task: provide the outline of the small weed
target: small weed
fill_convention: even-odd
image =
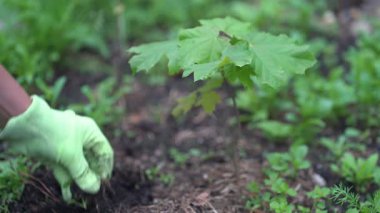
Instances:
[[[156,179],[158,177],[160,170],[161,169],[157,166],[153,167],[152,167],[145,170],[145,173],[148,179],[148,180],[152,181]]]
[[[88,100],[88,104],[77,104],[71,105],[71,108],[77,112],[83,114],[92,118],[101,126],[108,125],[117,122],[121,117],[124,111],[124,109],[117,104],[121,97],[130,91],[130,88],[127,83],[123,87],[119,89],[115,92],[114,87],[116,81],[117,80],[111,77],[98,84],[98,86],[94,89],[92,89],[88,86],[82,86],[81,90]],[[130,79],[125,78],[126,82]]]
[[[188,161],[190,157],[189,158],[189,154],[185,153],[183,153],[174,148],[172,148],[169,150],[169,154],[170,156],[178,166],[184,166],[187,161]]]
[[[348,208],[346,212],[355,213],[371,213],[380,212],[380,191],[376,191],[372,196],[368,196],[366,200],[362,201],[358,193],[351,192],[351,188],[347,187],[345,187],[341,184],[333,187],[331,191],[331,198],[338,204],[342,206],[347,204],[347,208]]]
[[[172,174],[168,174],[170,173],[166,174],[161,174],[159,178],[160,182],[167,186],[171,185],[173,182],[175,178],[176,177]]]
[[[280,196],[278,197],[274,197],[270,202],[270,209],[276,213],[292,213],[294,209],[294,205],[288,203],[286,197]]]
[[[270,175],[269,173],[269,178],[264,180],[265,185],[271,188],[269,189],[274,193],[285,196],[292,196],[292,197],[296,196],[297,193],[296,192],[293,188],[290,187],[282,177],[281,179],[277,173],[271,173]]]
[[[378,166],[377,168],[378,154],[373,154],[366,159],[362,158],[356,158],[350,153],[345,153],[338,163],[338,165],[336,164],[331,165],[331,169],[338,174],[339,174],[348,181],[354,184],[361,191],[365,191],[369,184],[375,181],[375,177],[378,177],[380,171]]]
[[[353,141],[357,140],[362,141],[367,139],[368,137],[368,132],[363,132],[363,133],[356,129],[352,128],[347,128],[344,133],[345,134],[340,135],[337,140],[333,140],[329,138],[321,138],[320,143],[326,148],[333,154],[335,159],[338,159],[342,157],[344,153],[345,153],[349,150],[355,150],[363,152],[365,151],[365,145],[360,143],[356,143]]]
[[[313,204],[312,209],[313,209],[318,212],[321,212],[326,211],[326,204],[325,200],[322,200],[327,198],[331,191],[329,188],[324,187],[322,188],[318,186],[316,186],[313,190],[307,193],[307,195],[311,200],[312,198]]]
[[[305,159],[308,152],[308,150],[307,146],[303,145],[298,146],[294,144],[289,150],[289,152],[283,153],[271,153],[266,156],[268,161],[270,165],[270,169],[277,172],[282,172],[287,175],[289,175],[293,177],[296,177],[299,171],[310,167],[310,163],[309,161]]]
[[[167,186],[171,185],[173,182],[175,178],[176,177],[172,174],[168,173],[163,173],[161,170],[161,166],[155,166],[145,170],[145,172],[146,176],[149,181],[153,181],[158,180],[163,184]]]
[[[355,150],[364,151],[365,148],[366,147],[360,144],[357,144],[347,141],[345,137],[339,137],[336,141],[328,138],[322,138],[320,142],[320,143],[332,153],[334,158],[337,159],[341,158],[345,152],[346,153],[348,150],[352,149]]]
[[[6,160],[1,160],[0,163],[0,212],[9,212],[8,205],[10,203],[18,200],[20,197],[24,189],[25,179],[21,174],[28,174],[29,170],[26,162],[27,162],[25,158],[17,157],[19,158],[9,158]]]

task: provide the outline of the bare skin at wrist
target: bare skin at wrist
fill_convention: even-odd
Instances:
[[[0,128],[3,128],[9,120],[13,117],[21,114],[27,110],[31,103],[31,99],[24,89],[20,86],[16,80],[12,77],[4,67],[0,63]]]

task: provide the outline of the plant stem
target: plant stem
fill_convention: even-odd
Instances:
[[[223,72],[222,71],[222,75],[225,83],[227,87],[227,91],[232,100],[233,104],[234,114],[237,124],[235,125],[236,129],[235,133],[236,137],[232,138],[230,142],[230,147],[234,170],[234,175],[236,179],[239,177],[239,172],[240,174],[239,167],[240,158],[239,155],[240,153],[239,144],[241,137],[241,129],[242,129],[240,121],[240,115],[239,111],[237,107],[236,98],[236,91],[234,87],[230,85],[225,76]]]
[[[232,98],[234,111],[237,124],[236,136],[235,140],[232,140],[233,150],[233,161],[234,165],[235,173],[236,178],[239,177],[239,164],[240,160],[239,155],[240,153],[239,144],[241,137],[241,130],[240,115],[239,111],[237,107],[236,100],[236,95],[234,87],[233,90],[233,94]]]
[[[116,80],[116,82],[114,86],[114,91],[116,91],[122,86],[123,82],[123,77],[125,72],[125,68],[127,69],[128,73],[130,72],[130,68],[127,62],[130,60],[126,57],[125,53],[126,45],[127,36],[123,16],[124,9],[124,5],[120,0],[116,2],[115,8],[118,8],[116,13],[115,11],[116,25],[116,32],[115,32],[117,36],[116,42],[112,59],[112,63],[115,70],[115,72],[114,76]]]

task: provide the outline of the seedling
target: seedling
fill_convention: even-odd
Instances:
[[[279,177],[278,174],[274,173],[270,173],[272,174],[269,174],[269,178],[264,180],[265,185],[267,185],[271,190],[273,192],[280,195],[286,196],[288,195],[293,197],[297,195],[296,191],[287,184],[284,179]]]
[[[267,159],[270,165],[270,169],[277,172],[280,172],[293,177],[296,177],[299,171],[310,167],[310,163],[309,161],[305,159],[308,152],[308,150],[307,146],[303,145],[301,146],[292,146],[289,150],[289,152],[281,153],[271,153],[267,155]]]
[[[365,125],[367,127],[377,127],[380,125],[379,121],[378,106],[380,102],[380,97],[377,89],[372,88],[379,88],[379,83],[377,80],[380,74],[379,63],[379,58],[380,54],[378,41],[380,37],[380,33],[378,32],[361,36],[359,40],[356,48],[352,48],[347,55],[348,61],[352,70],[350,77],[350,81],[355,91],[354,96],[359,104],[357,107],[357,112],[355,116],[351,116],[351,121],[354,125],[360,123],[361,126]]]
[[[156,179],[159,176],[160,168],[157,166],[153,167],[152,167],[145,170],[145,174],[146,174],[148,180],[152,181]]]
[[[308,192],[307,195],[310,198],[316,200],[325,198],[330,194],[330,190],[329,188],[316,186],[313,190],[313,191]]]
[[[170,148],[169,153],[170,158],[179,166],[183,167],[189,160],[191,158],[199,158],[203,160],[205,160],[211,156],[214,154],[212,152],[206,153],[202,153],[202,151],[198,149],[194,148],[191,149],[187,152],[182,152],[175,148]]]
[[[277,88],[281,85],[285,84],[290,77],[296,74],[303,74],[309,68],[315,64],[315,60],[308,47],[296,44],[293,40],[284,35],[276,36],[266,33],[254,32],[250,23],[246,23],[227,17],[200,21],[200,26],[193,28],[181,30],[175,40],[151,43],[131,48],[129,52],[134,54],[130,61],[132,69],[136,72],[144,70],[150,72],[163,58],[167,59],[169,74],[176,74],[182,72],[183,77],[193,76],[194,81],[208,80],[209,82],[188,96],[178,100],[178,105],[173,112],[177,116],[187,112],[194,107],[200,106],[209,114],[213,113],[221,98],[216,91],[224,83],[229,87],[228,91],[233,101],[236,119],[240,117],[236,105],[235,89],[232,85],[241,85],[249,88],[253,87],[253,78],[261,84],[265,84]],[[235,175],[237,175],[237,164],[239,152],[236,141],[240,139],[240,125],[237,137],[233,139],[232,158],[234,163]]]
[[[309,208],[299,205],[296,206],[297,212],[302,213],[311,213],[311,210]]]
[[[55,107],[57,107],[58,97],[59,97],[64,86],[66,82],[66,77],[61,77],[55,81],[53,86],[48,86],[44,81],[42,78],[36,78],[36,84],[39,89],[43,92],[43,97],[49,102],[50,106]]]
[[[309,161],[305,159],[307,155],[308,151],[308,147],[304,145],[300,145],[302,146],[292,146],[289,151],[290,160],[291,164],[294,169],[295,172],[297,172],[300,170],[306,169],[310,167],[310,163]]]
[[[295,206],[287,204],[287,197],[289,196],[293,197],[296,195],[296,191],[288,186],[284,179],[280,178],[274,173],[269,176],[269,178],[265,180],[265,185],[268,187],[261,187],[257,183],[252,181],[247,186],[247,190],[252,194],[247,200],[245,206],[248,209],[252,211],[259,209],[267,210],[268,208],[276,212],[288,212],[292,210]],[[265,190],[268,191],[261,192]]]
[[[352,150],[364,151],[365,150],[365,146],[361,144],[356,144],[349,141],[348,141],[346,137],[342,136],[340,136],[336,141],[329,138],[321,138],[321,139],[320,143],[330,151],[333,155],[335,159],[338,159],[342,157],[344,153],[351,149]]]
[[[238,93],[237,103],[240,108],[248,112],[248,115],[244,115],[244,121],[249,122],[251,126],[258,128],[272,141],[279,142],[286,140],[299,144],[312,143],[318,134],[326,125],[337,124],[343,119],[352,116],[356,114],[349,111],[349,106],[355,104],[354,88],[344,80],[344,72],[340,69],[333,69],[328,77],[323,77],[312,71],[305,76],[296,76],[289,86],[284,87],[280,90],[270,90],[266,88],[258,86],[253,90],[249,89]],[[288,89],[292,90],[290,95]]]
[[[173,182],[175,178],[176,177],[172,174],[161,174],[159,178],[160,182],[167,186],[170,186]]]
[[[351,192],[351,188],[347,187],[344,187],[341,183],[340,185],[336,185],[332,188],[331,193],[332,199],[338,204],[344,206],[342,205],[347,205],[348,209],[346,212],[355,213],[371,213],[380,212],[380,191],[376,191],[373,195],[374,196],[368,196],[366,200],[362,201],[362,200],[359,195],[353,192]]]
[[[130,87],[126,84],[115,92],[114,87],[116,80],[111,77],[98,84],[97,88],[93,89],[88,86],[83,86],[80,91],[85,95],[89,102],[85,105],[81,104],[74,104],[70,106],[74,110],[79,113],[83,113],[83,114],[92,118],[96,121],[98,125],[102,126],[107,125],[114,123],[122,117],[120,115],[124,112],[124,108],[117,105],[117,104],[121,97],[130,91]],[[126,82],[130,80],[129,78],[124,78]]]
[[[253,181],[252,181],[247,184],[247,189],[249,193],[250,191],[250,195],[246,201],[245,206],[245,208],[251,210],[249,211],[253,211],[260,208],[264,208],[266,207],[265,203],[269,203],[271,198],[271,194],[269,192],[261,193],[261,187],[257,182]]]
[[[326,211],[326,204],[324,200],[322,199],[326,199],[330,193],[330,189],[325,187],[322,188],[318,186],[316,186],[313,190],[307,193],[307,195],[311,200],[312,198],[313,204],[312,209],[316,211],[317,212],[321,212]]]
[[[334,156],[334,158],[338,159],[342,157],[344,153],[345,153],[349,150],[355,150],[363,152],[365,151],[365,145],[360,143],[355,143],[356,140],[362,141],[368,138],[368,132],[360,132],[359,130],[352,128],[347,128],[344,133],[345,134],[340,135],[337,140],[335,140],[328,138],[321,138],[320,143],[330,151]]]
[[[276,213],[292,213],[294,209],[294,205],[288,203],[286,197],[276,197],[272,199],[271,198],[270,205],[270,209]]]
[[[24,189],[25,179],[21,174],[28,174],[29,172],[26,162],[26,158],[13,158],[15,159],[1,160],[0,163],[0,212],[8,212],[8,205],[9,203],[17,201],[20,197]]]
[[[183,153],[174,148],[172,148],[169,150],[169,154],[172,159],[173,159],[176,164],[180,166],[184,166],[187,161],[188,161],[189,157],[189,155],[185,153]]]
[[[267,121],[263,121],[257,124],[258,128],[264,132],[268,137],[273,139],[277,141],[281,139],[285,139],[290,137],[292,135],[293,131],[293,126],[290,124],[283,123],[278,121],[274,121],[268,120]]]
[[[130,61],[131,66],[135,72],[144,70],[149,72],[159,63],[162,58],[166,58],[168,63],[169,73],[174,74],[183,71],[182,77],[186,77],[193,74],[194,81],[216,79],[223,79],[230,83],[238,83],[249,88],[253,86],[253,78],[256,78],[260,83],[269,85],[273,87],[277,87],[285,83],[293,74],[301,74],[315,63],[315,59],[309,51],[307,46],[302,46],[298,45],[291,39],[283,35],[277,36],[265,33],[260,33],[254,32],[251,25],[231,18],[204,20],[200,21],[201,26],[180,31],[176,40],[152,43],[143,45],[129,49],[130,52],[135,54]],[[212,89],[194,97],[191,93],[192,98],[189,101],[180,103],[191,108],[197,103],[209,113],[212,113],[216,105],[220,100],[219,96],[214,92],[212,87]]]
[[[378,154],[373,154],[366,159],[362,158],[356,158],[350,153],[346,153],[341,159],[338,165],[335,164],[331,166],[331,169],[338,174],[339,174],[348,181],[354,183],[361,191],[365,190],[368,185],[375,180],[374,178],[378,176],[379,169],[377,166]]]
[[[313,212],[317,212],[321,213],[326,212],[326,205],[325,200],[330,193],[330,188],[322,188],[318,186],[311,191],[306,193],[308,197],[312,202],[313,205],[311,207],[299,205],[295,205],[298,195],[297,194],[297,190],[289,186],[285,179],[280,177],[278,173],[274,172],[268,172],[268,177],[264,180],[264,184],[259,184],[253,181],[249,182],[247,186],[247,189],[250,194],[246,201],[245,207],[252,211],[257,210],[261,210],[265,212],[269,212],[269,209],[275,212],[293,212],[296,208],[296,212],[308,213]],[[292,200],[291,204],[288,203],[289,200]]]
[[[153,181],[158,180],[163,184],[167,186],[171,185],[173,182],[175,178],[176,177],[172,174],[168,173],[167,174],[162,172],[161,170],[161,166],[159,165],[147,169],[145,170],[145,174],[148,180]]]

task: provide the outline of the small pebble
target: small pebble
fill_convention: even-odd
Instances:
[[[322,187],[326,186],[326,180],[320,175],[316,173],[315,172],[312,176],[312,181],[316,184]]]

